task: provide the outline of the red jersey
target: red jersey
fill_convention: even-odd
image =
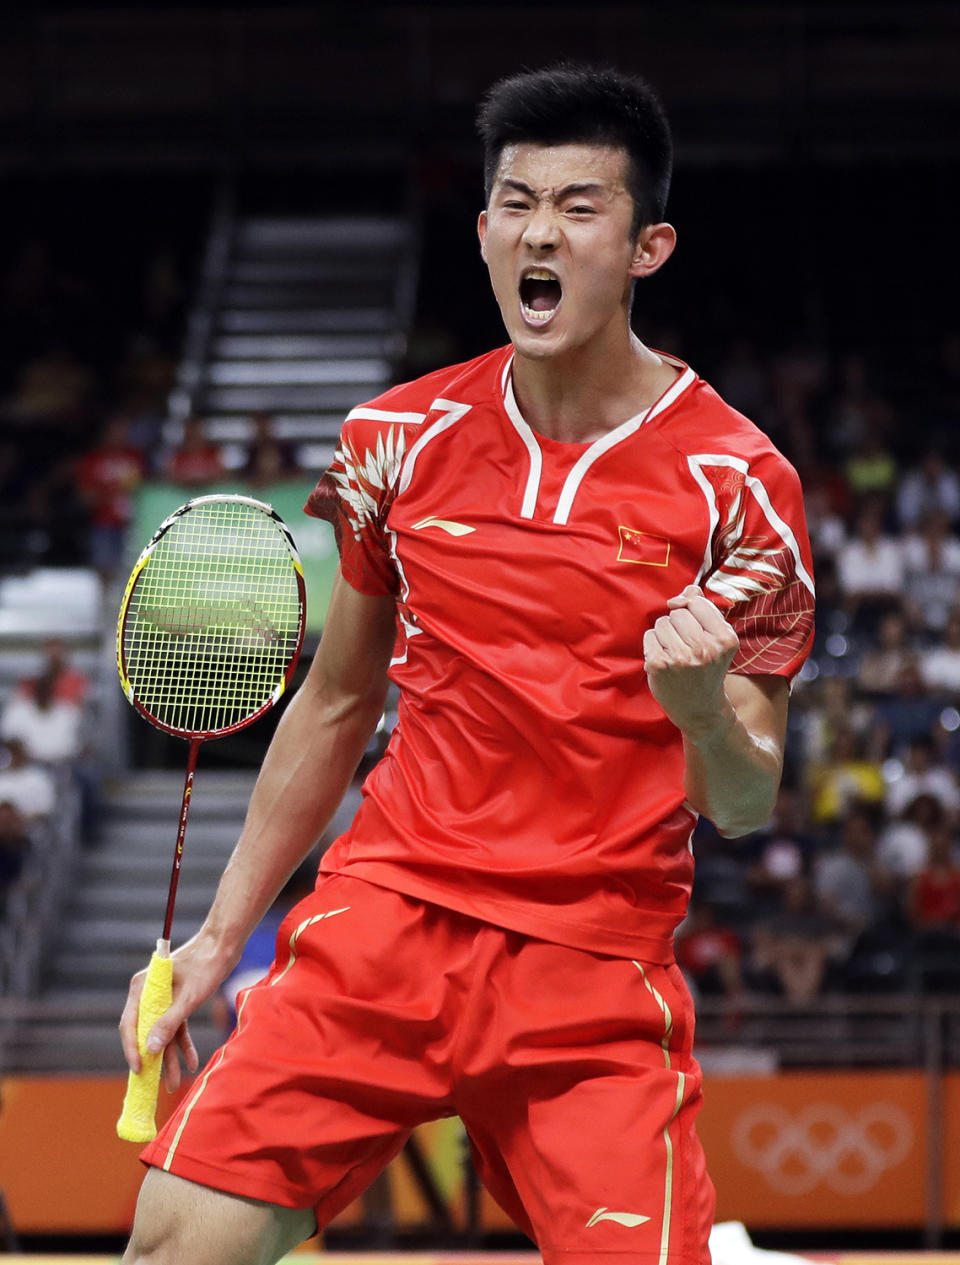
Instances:
[[[804,661],[812,636],[813,587],[799,482],[794,471],[759,430],[728,406],[686,365],[656,404],[591,443],[561,443],[535,433],[520,415],[511,387],[512,348],[508,347],[397,387],[348,414],[335,461],[308,502],[307,511],[336,522],[344,578],[362,593],[397,596],[399,632],[390,675],[400,690],[398,722],[384,757],[369,776],[353,826],[324,854],[322,869],[343,872],[552,942],[660,963],[672,960],[672,932],[685,914],[694,871],[689,839],[697,816],[684,798],[682,737],[653,698],[644,673],[641,636],[687,583],[699,583],[725,613],[741,639],[733,672],[792,676]]]
[[[953,924],[960,922],[960,870],[931,867],[918,872],[914,884],[910,904],[910,911],[915,921],[922,926]]]
[[[205,443],[194,447],[186,447],[175,450],[169,457],[167,472],[168,476],[173,482],[190,485],[200,485],[216,481],[224,475],[224,467],[220,448],[214,443]]]
[[[133,510],[132,493],[144,479],[145,463],[140,451],[132,447],[111,445],[92,449],[81,458],[78,464],[77,479],[79,490],[89,503],[92,522],[97,526],[114,528],[126,526],[131,519]]]

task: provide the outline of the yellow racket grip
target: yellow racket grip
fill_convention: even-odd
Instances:
[[[141,1072],[130,1072],[121,1115],[117,1123],[117,1134],[121,1139],[139,1143],[148,1142],[156,1136],[155,1114],[162,1068],[163,1053],[152,1054],[146,1051],[146,1042],[153,1025],[168,1009],[172,1001],[173,963],[171,958],[154,951],[149,965],[138,1010],[137,1038],[141,1061]]]

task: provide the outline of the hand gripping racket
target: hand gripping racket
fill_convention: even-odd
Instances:
[[[146,1051],[148,1032],[171,1004],[173,967],[170,955],[170,935],[199,745],[205,740],[239,731],[267,712],[281,698],[293,675],[302,646],[305,612],[305,589],[301,562],[287,527],[269,505],[241,495],[209,495],[190,500],[163,522],[134,566],[122,600],[117,629],[117,656],[120,679],[127,699],[144,718],[163,731],[186,739],[190,745],[163,931],[150,962],[139,1007],[137,1035],[142,1071],[131,1072],[117,1132],[125,1140],[144,1142],[152,1138],[163,1055]]]

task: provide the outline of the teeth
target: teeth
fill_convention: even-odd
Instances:
[[[540,322],[548,320],[554,315],[556,309],[551,309],[544,311],[535,310],[524,304],[523,309],[526,317],[530,320]]]
[[[524,274],[525,279],[529,279],[551,281],[557,281],[555,274],[542,269],[532,269]]]

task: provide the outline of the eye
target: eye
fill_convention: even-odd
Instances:
[[[594,207],[587,205],[575,205],[569,208],[569,213],[581,217],[593,216],[596,212]]]
[[[503,203],[504,209],[519,210],[527,210],[527,203],[519,200],[508,200]]]

